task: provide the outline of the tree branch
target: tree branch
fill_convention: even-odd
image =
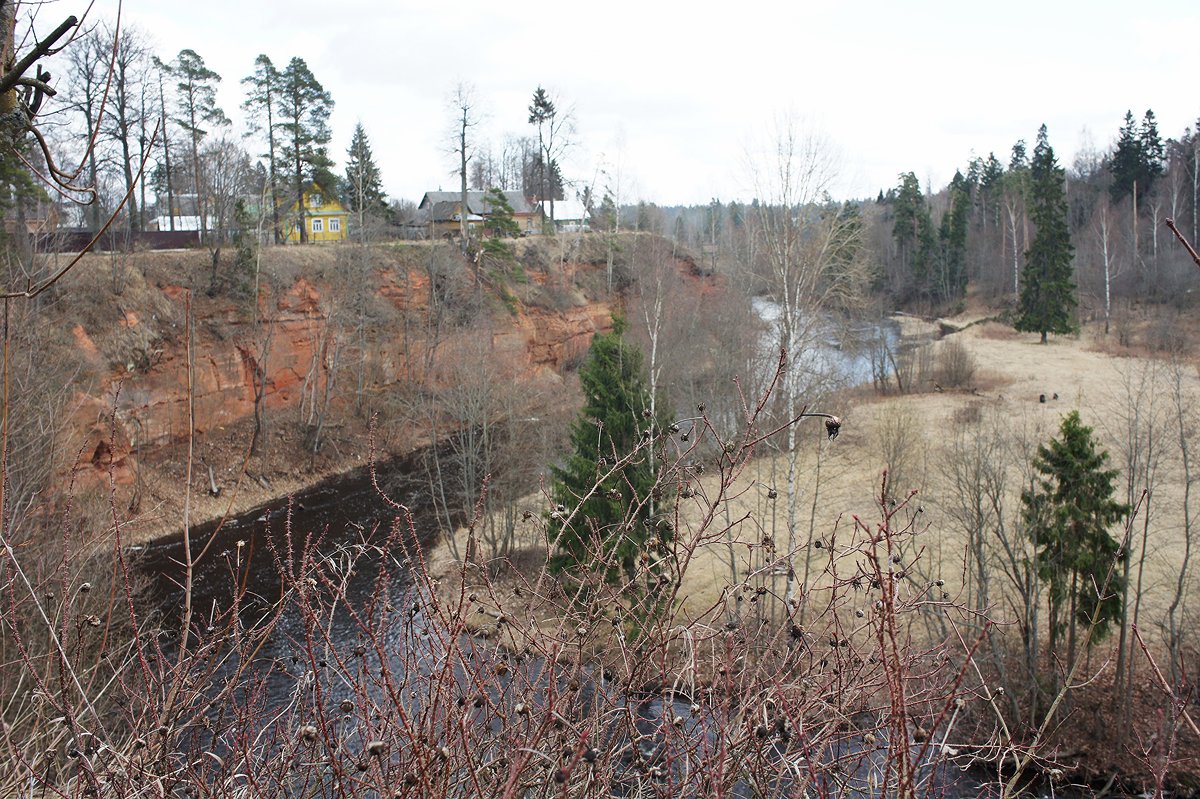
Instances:
[[[1173,218],[1168,217],[1164,220],[1166,225],[1183,245],[1190,255],[1197,266],[1200,266],[1200,256],[1177,227]]]
[[[50,53],[57,41],[70,30],[78,24],[78,19],[72,15],[65,20],[45,39],[39,43],[0,78],[0,94],[13,89],[24,74],[36,60]]]

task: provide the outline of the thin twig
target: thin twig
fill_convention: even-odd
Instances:
[[[1135,623],[1131,628],[1139,646],[1145,655],[1154,673],[1167,695],[1179,705],[1183,717],[1196,735],[1200,736],[1200,729],[1187,711],[1178,700],[1174,692],[1148,649],[1141,636],[1138,628]]]

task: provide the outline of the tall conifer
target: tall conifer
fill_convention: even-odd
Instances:
[[[1036,229],[1023,269],[1016,330],[1041,333],[1041,343],[1047,343],[1047,333],[1065,334],[1076,330],[1073,315],[1076,303],[1072,264],[1074,251],[1067,223],[1068,207],[1065,192],[1065,172],[1057,163],[1054,152],[1048,141],[1046,125],[1041,125],[1030,169],[1030,187],[1031,217]]]
[[[624,321],[616,317],[613,332],[596,336],[579,373],[586,401],[571,431],[571,452],[564,464],[553,469],[552,496],[557,506],[549,519],[549,535],[558,552],[551,562],[555,570],[570,572],[600,568],[602,577],[609,582],[634,579],[640,554],[648,547],[669,538],[669,531],[651,524],[652,493],[655,481],[652,447],[645,445],[664,422],[647,418],[651,404],[641,351],[623,341]]]

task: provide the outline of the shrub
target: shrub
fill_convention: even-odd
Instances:
[[[969,387],[974,380],[976,368],[975,358],[964,344],[956,339],[949,339],[942,343],[937,356],[937,364],[935,370],[935,381],[944,388],[960,388]]]

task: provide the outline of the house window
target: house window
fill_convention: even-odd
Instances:
[[[310,221],[312,222],[311,229],[313,233],[319,233],[324,232],[324,220],[319,218],[315,218]]]
[[[340,219],[329,219],[329,233],[341,233],[341,223]]]

